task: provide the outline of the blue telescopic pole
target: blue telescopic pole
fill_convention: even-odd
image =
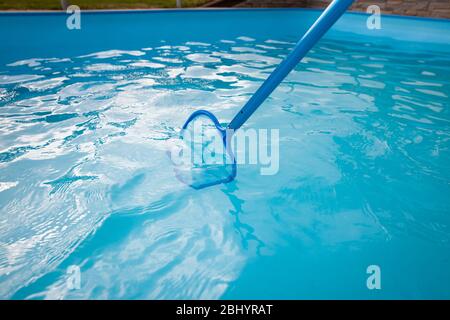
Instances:
[[[284,79],[290,72],[304,57],[308,52],[321,38],[342,15],[355,0],[334,0],[325,10],[296,45],[292,52],[286,58],[273,72],[244,106],[228,125],[227,129],[235,130],[239,129],[254,112],[265,100]]]

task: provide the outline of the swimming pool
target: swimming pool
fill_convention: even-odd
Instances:
[[[251,118],[246,127],[280,130],[280,161],[277,175],[262,176],[257,165],[239,165],[236,181],[196,191],[177,180],[165,151],[190,113],[202,107],[214,112],[223,123],[230,120],[321,12],[314,10],[270,10],[212,10],[108,12],[82,12],[80,30],[68,30],[63,13],[1,13],[0,23],[0,298],[27,299],[199,299],[283,298],[292,299],[450,298],[450,164],[449,159],[450,21],[382,16],[382,30],[368,30],[364,14],[346,14]],[[379,265],[381,272],[381,290],[369,290],[366,285],[369,265]],[[73,265],[80,270],[80,289],[66,285]]]

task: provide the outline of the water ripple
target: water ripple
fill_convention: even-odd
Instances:
[[[293,43],[284,39],[257,40],[246,36],[211,43],[187,42],[123,50],[107,50],[76,57],[44,58],[32,57],[9,64],[0,75],[0,207],[0,298],[218,298],[224,295],[243,270],[247,260],[273,254],[278,248],[294,243],[298,247],[334,248],[344,245],[360,248],[370,241],[388,242],[407,234],[448,247],[450,230],[448,198],[450,193],[449,132],[450,58],[446,53],[423,50],[413,55],[385,45],[360,42],[324,40],[295,69],[249,122],[249,126],[280,129],[282,142],[280,173],[273,177],[259,176],[256,168],[243,166],[236,182],[197,193],[180,184],[174,177],[165,153],[168,140],[174,138],[183,122],[192,111],[202,108],[215,112],[221,120],[229,120],[288,52]],[[69,291],[65,285],[65,267],[77,263],[83,270],[83,291]]]

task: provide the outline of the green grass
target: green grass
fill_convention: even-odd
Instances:
[[[149,8],[172,8],[176,7],[176,0],[73,0],[68,3],[77,5],[82,9],[126,9]],[[0,0],[0,10],[61,10],[60,0]],[[211,0],[182,0],[183,7],[193,7],[203,5]]]

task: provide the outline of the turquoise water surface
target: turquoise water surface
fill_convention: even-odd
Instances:
[[[262,176],[258,165],[239,165],[237,178],[230,183],[195,191],[177,180],[165,151],[191,112],[207,108],[226,124],[294,45],[320,12],[315,10],[237,10],[189,11],[81,13],[81,30],[67,30],[65,14],[0,14],[0,267],[0,298],[7,299],[342,299],[450,298],[450,105],[450,21],[382,16],[382,30],[367,30],[365,14],[346,14],[306,57],[247,123],[246,128],[280,129],[280,172],[271,176]],[[381,290],[369,290],[366,285],[368,265],[381,267]],[[80,269],[80,289],[68,287],[68,270],[75,265]]]

